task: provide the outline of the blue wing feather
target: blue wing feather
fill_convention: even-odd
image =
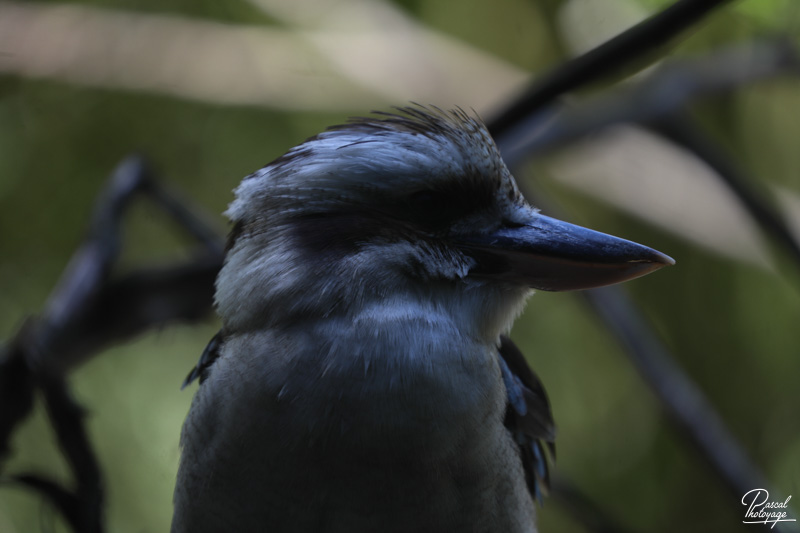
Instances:
[[[518,446],[529,490],[533,498],[541,503],[544,495],[548,493],[550,484],[549,475],[549,460],[555,460],[555,428],[548,398],[541,382],[528,365],[519,349],[506,336],[501,336],[501,345],[499,349],[499,360],[503,379],[508,397],[508,404],[505,417],[505,424]]]

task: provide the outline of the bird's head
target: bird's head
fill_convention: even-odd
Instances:
[[[329,314],[371,301],[392,299],[400,294],[435,300],[453,298],[454,305],[463,305],[463,295],[468,295],[475,314],[514,314],[532,288],[547,290],[577,290],[630,280],[674,262],[669,257],[643,246],[546,217],[525,201],[482,121],[464,112],[411,107],[372,118],[356,119],[315,136],[243,180],[227,213],[234,223],[226,263],[217,283],[217,303],[221,316],[230,324],[246,326],[281,317]]]

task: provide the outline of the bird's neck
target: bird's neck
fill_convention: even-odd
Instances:
[[[217,280],[216,304],[228,330],[245,330],[283,328],[298,324],[339,318],[352,323],[382,325],[410,317],[445,324],[462,336],[479,339],[488,344],[496,343],[500,334],[505,333],[521,311],[531,291],[515,286],[484,282],[467,276],[457,279],[443,279],[430,276],[422,277],[410,273],[394,259],[349,257],[328,262],[318,257],[305,257],[292,246],[244,246],[229,254]]]
[[[222,357],[215,371],[217,380],[228,381],[229,369],[238,386],[229,393],[246,396],[246,408],[266,413],[280,405],[281,418],[276,424],[295,439],[289,446],[307,447],[308,442],[319,442],[343,461],[355,464],[365,460],[376,464],[390,449],[393,462],[400,456],[415,456],[424,450],[427,456],[450,461],[454,441],[469,433],[470,446],[478,446],[480,431],[488,421],[500,424],[505,400],[494,341],[479,335],[464,335],[457,319],[440,307],[394,295],[384,303],[374,301],[361,307],[360,311],[323,317],[311,316],[297,322],[277,322],[271,327],[255,331],[235,332],[226,339],[225,350],[237,357]],[[260,439],[262,430],[255,426],[250,429]],[[250,369],[243,377],[240,371],[242,367]],[[272,425],[263,431],[275,432]]]

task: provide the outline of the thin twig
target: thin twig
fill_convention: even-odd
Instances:
[[[81,533],[103,533],[104,493],[100,467],[83,422],[84,410],[73,400],[64,378],[58,377],[41,380],[40,387],[43,392],[49,418],[55,430],[60,449],[66,459],[75,480],[75,498],[78,505],[76,511],[76,522],[72,527]]]
[[[27,417],[33,406],[33,399],[34,379],[30,368],[27,363],[24,354],[26,347],[30,344],[32,321],[28,320],[20,329],[15,338],[0,349],[0,467],[10,451],[8,443],[16,426]]]
[[[743,84],[784,75],[800,76],[800,55],[794,43],[787,38],[768,41],[740,44],[697,58],[666,62],[642,81],[581,102],[572,104],[554,103],[542,112],[547,120],[524,122],[501,136],[499,143],[505,161],[511,166],[517,166],[525,160],[593,134],[611,126],[622,123],[649,123],[675,114],[691,102],[706,96],[735,89]]]
[[[560,65],[550,73],[535,81],[527,92],[498,114],[489,124],[489,128],[495,138],[500,139],[523,121],[537,115],[539,111],[559,97],[609,75],[620,68],[642,58],[646,54],[665,44],[680,33],[695,24],[714,9],[725,4],[731,0],[680,0],[669,7],[586,53]]]

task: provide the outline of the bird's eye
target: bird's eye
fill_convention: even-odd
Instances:
[[[411,194],[409,198],[411,204],[416,210],[430,214],[438,210],[444,209],[447,205],[447,199],[445,194],[439,191],[429,189],[417,191]]]
[[[407,204],[410,209],[406,214],[424,228],[430,230],[437,230],[447,226],[462,215],[461,209],[462,205],[445,192],[431,189],[415,191],[408,197]]]

